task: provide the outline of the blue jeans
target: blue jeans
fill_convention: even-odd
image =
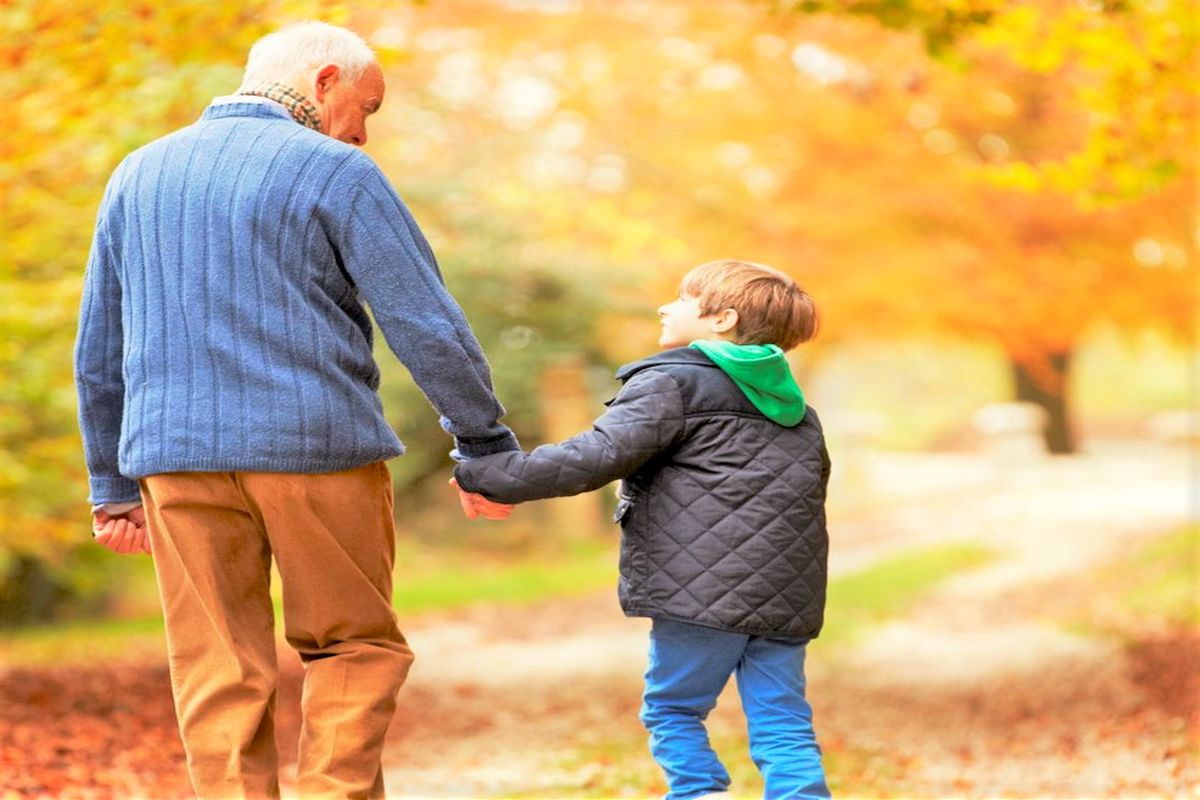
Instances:
[[[651,753],[666,775],[669,789],[666,800],[685,800],[729,789],[730,776],[710,746],[704,722],[731,674],[735,674],[748,727],[750,755],[765,779],[765,800],[830,797],[813,728],[811,707],[806,700],[804,670],[805,644],[727,632],[691,624],[657,619],[653,621],[641,719],[649,732]]]

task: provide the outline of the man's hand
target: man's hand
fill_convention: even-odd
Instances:
[[[139,552],[152,553],[143,508],[139,506],[121,515],[111,515],[102,510],[98,510],[93,513],[93,534],[99,544],[116,553],[129,554]]]
[[[459,500],[465,516],[469,519],[475,519],[480,516],[495,520],[507,518],[512,513],[513,505],[503,504],[491,501],[479,494],[466,492],[459,487],[455,479],[451,478],[449,482],[458,492]]]

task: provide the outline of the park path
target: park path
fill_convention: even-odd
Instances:
[[[910,611],[852,645],[809,649],[810,692],[827,752],[851,754],[870,787],[900,786],[903,796],[1200,797],[1198,709],[1181,694],[1195,687],[1200,648],[1194,636],[1154,630],[1132,648],[1111,637],[1071,631],[1062,621],[1089,591],[1088,574],[1148,539],[1174,529],[1188,516],[1191,474],[1184,451],[1144,445],[1019,464],[982,456],[861,454],[831,491],[831,570],[836,576],[863,569],[878,559],[922,545],[957,541],[981,543],[999,554],[989,565],[950,579]],[[478,609],[413,622],[407,629],[418,659],[405,690],[387,755],[389,791],[395,797],[490,797],[576,793],[629,760],[644,759],[636,717],[647,622],[622,618],[611,591],[522,609]],[[730,687],[711,719],[715,738],[738,731],[736,695]],[[838,513],[837,495],[860,493],[852,505],[867,512]],[[613,741],[636,756],[604,757]]]

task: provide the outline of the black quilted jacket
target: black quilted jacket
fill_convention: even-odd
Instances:
[[[616,375],[625,384],[590,430],[559,444],[541,446],[529,453],[514,451],[473,459],[455,467],[460,487],[508,504],[584,492],[623,477],[616,517],[622,527],[619,595],[626,615],[675,619],[741,633],[799,639],[815,638],[822,627],[827,578],[827,539],[824,504],[830,464],[817,414],[810,408],[800,425],[785,429],[764,417],[717,365],[697,350],[679,347],[622,367]]]

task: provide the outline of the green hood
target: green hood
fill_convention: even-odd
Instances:
[[[736,384],[752,404],[771,420],[785,427],[793,427],[803,420],[806,410],[805,398],[794,378],[781,348],[776,345],[743,345],[721,340],[695,340],[689,347],[699,350],[720,367]]]

